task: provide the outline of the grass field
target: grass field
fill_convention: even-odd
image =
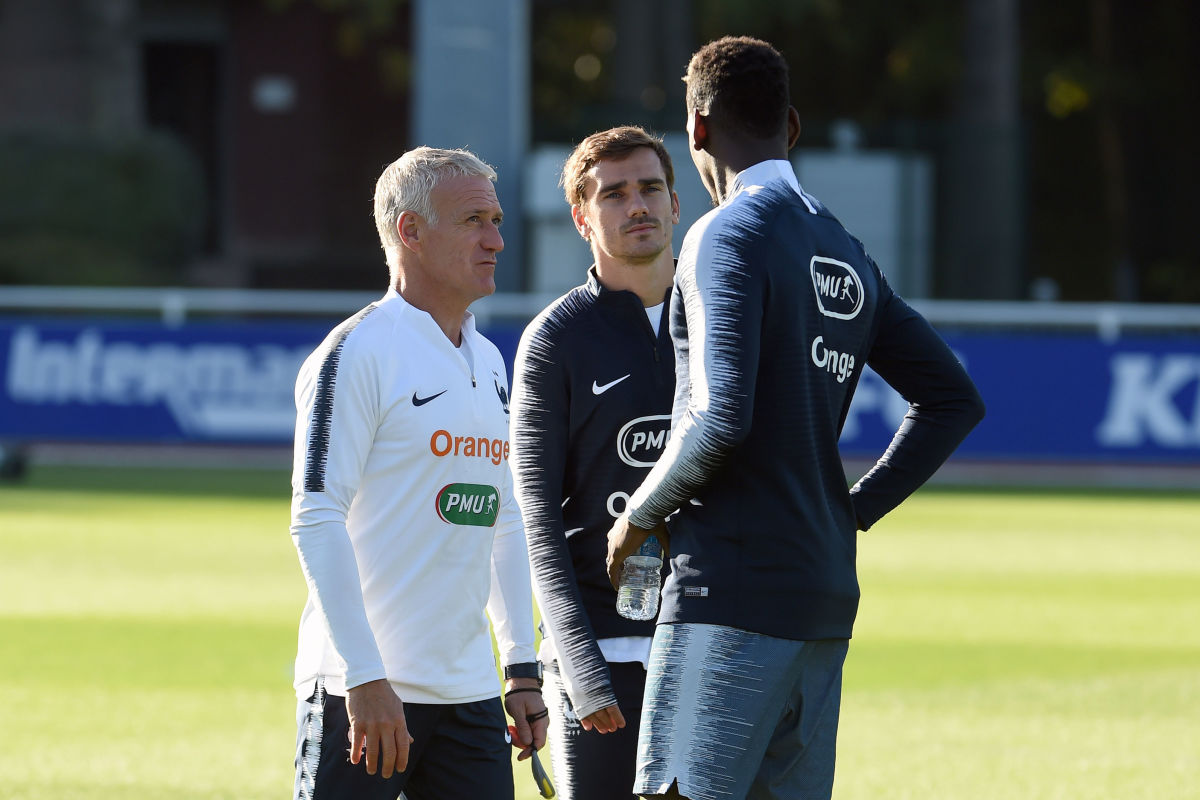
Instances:
[[[859,540],[863,604],[847,665],[836,796],[842,800],[873,798],[1047,799],[1200,798],[1200,497],[1164,494],[937,491],[928,488]],[[0,658],[5,680],[5,721],[0,727],[0,798],[35,800],[82,798],[262,800],[290,796],[294,732],[290,669],[304,587],[287,529],[289,479],[279,472],[37,468],[24,485],[0,487]],[[526,763],[517,772],[518,799],[536,797]]]

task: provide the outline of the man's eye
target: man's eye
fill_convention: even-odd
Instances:
[[[645,191],[650,192],[658,192],[663,191],[661,187],[653,185],[645,187]]]

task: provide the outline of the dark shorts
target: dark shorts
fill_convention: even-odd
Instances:
[[[349,726],[344,697],[328,695],[320,688],[298,706],[295,800],[395,800],[403,791],[407,800],[513,800],[514,792],[506,718],[499,698],[460,704],[404,704],[406,722],[412,741],[407,769],[387,779],[366,773],[365,758],[356,765],[349,762]]]
[[[610,800],[633,797],[632,789],[634,779],[639,727],[646,676],[646,671],[640,662],[609,662],[613,688],[627,727],[607,734],[584,730],[561,685],[555,664],[547,665],[545,675],[544,700],[551,713],[548,739],[556,785],[561,800]]]

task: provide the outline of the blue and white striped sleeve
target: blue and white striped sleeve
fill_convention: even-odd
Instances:
[[[763,275],[746,262],[744,238],[759,222],[750,209],[734,204],[709,215],[690,230],[678,262],[674,303],[681,303],[686,325],[684,348],[680,346],[679,332],[675,330],[677,356],[687,361],[677,364],[677,401],[686,396],[686,404],[677,402],[671,435],[662,456],[629,502],[629,520],[640,527],[651,528],[693,497],[720,467],[728,453],[746,437],[750,430],[760,349],[763,308]]]
[[[556,647],[563,684],[576,712],[581,718],[616,703],[608,668],[588,619],[568,549],[563,513],[563,479],[567,465],[569,429],[567,380],[553,344],[554,328],[541,316],[529,326],[522,337],[515,364],[511,437],[516,494],[524,520],[534,584],[534,593],[542,613],[542,622]]]
[[[337,653],[346,663],[346,685],[348,689],[386,676],[383,661],[366,614],[354,550],[346,526],[346,516],[359,485],[377,425],[379,409],[370,374],[370,358],[346,345],[354,326],[349,325],[331,337],[301,370],[296,387],[297,422],[291,512],[291,532],[307,584],[319,612],[323,615]]]

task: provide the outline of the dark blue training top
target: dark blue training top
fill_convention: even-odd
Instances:
[[[766,161],[740,172],[725,201],[691,227],[680,254],[671,304],[671,331],[678,360],[672,434],[661,459],[630,502],[630,520],[648,528],[681,509],[669,525],[672,573],[665,586],[659,621],[721,624],[790,639],[849,638],[857,610],[856,537],[920,486],[945,460],[983,415],[983,404],[965,369],[928,323],[893,292],[864,248],[817,200],[803,191],[787,161]],[[838,452],[839,434],[862,369],[868,364],[909,402],[910,410],[885,455],[850,491]]]
[[[557,652],[559,670],[575,711],[581,718],[615,702],[608,667],[595,639],[654,635],[654,621],[631,621],[616,614],[616,595],[606,573],[607,532],[662,451],[669,431],[675,372],[672,343],[665,323],[655,334],[639,296],[629,291],[611,291],[600,285],[593,266],[587,282],[558,299],[533,320],[522,335],[514,370],[511,436],[515,491],[524,519],[537,600]]]

